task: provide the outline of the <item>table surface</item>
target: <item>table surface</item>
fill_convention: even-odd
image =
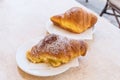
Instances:
[[[116,27],[111,24],[105,19],[98,16],[98,20],[96,25],[95,26],[94,35],[93,40],[87,41],[89,46],[89,48],[86,56],[82,58],[80,58],[80,66],[75,68],[72,68],[65,72],[61,74],[55,76],[47,77],[38,77],[27,74],[17,67],[16,58],[15,60],[17,48],[25,42],[40,36],[41,35],[46,33],[46,31],[45,27],[46,23],[52,15],[59,13],[61,13],[74,6],[77,6],[82,7],[86,9],[85,7],[73,0],[22,0],[0,0],[0,56],[0,80],[119,80],[120,78],[120,30]]]

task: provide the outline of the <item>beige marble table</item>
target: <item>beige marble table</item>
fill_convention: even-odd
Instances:
[[[86,56],[82,58],[80,58],[80,66],[75,68],[72,68],[65,72],[61,74],[55,76],[47,77],[38,77],[30,75],[26,73],[17,67],[16,58],[15,60],[17,48],[25,42],[40,36],[41,35],[46,33],[45,25],[51,15],[55,15],[54,14],[63,12],[70,8],[74,6],[78,6],[82,7],[86,9],[85,7],[73,0],[0,0],[0,60],[0,80],[119,80],[120,78],[120,30],[111,24],[105,19],[98,16],[98,20],[96,25],[95,26],[94,35],[93,40],[88,41],[89,48]]]

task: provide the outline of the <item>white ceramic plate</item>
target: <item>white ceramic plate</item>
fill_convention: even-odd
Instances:
[[[46,25],[46,28],[49,33],[52,33],[60,35],[73,39],[77,39],[81,40],[79,39],[84,40],[89,40],[93,39],[93,33],[94,27],[90,28],[84,32],[79,34],[73,33],[63,29],[56,26],[50,21],[48,21]]]
[[[43,36],[34,40],[32,40],[24,44],[20,47],[18,49],[16,55],[16,60],[18,65],[21,69],[27,73],[37,76],[51,76],[56,75],[62,73],[72,67],[75,67],[79,65],[78,58],[77,58],[73,60],[68,63],[56,68],[54,68],[50,66],[48,66],[48,65],[43,63],[35,64],[28,61],[26,57],[26,51],[31,48],[31,47],[39,42],[39,40],[43,38]]]

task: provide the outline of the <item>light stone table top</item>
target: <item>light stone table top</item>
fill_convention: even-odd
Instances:
[[[88,41],[89,48],[86,56],[82,58],[80,58],[80,66],[75,68],[72,68],[65,72],[61,74],[55,76],[47,77],[38,77],[30,75],[26,73],[17,67],[16,58],[15,60],[17,48],[25,42],[40,36],[41,35],[46,33],[45,25],[51,15],[55,15],[54,14],[63,12],[70,8],[74,6],[78,6],[82,7],[86,9],[85,7],[73,0],[0,0],[0,60],[0,80],[119,80],[120,78],[120,30],[111,24],[105,19],[98,16],[98,20],[96,25],[95,26],[94,35],[93,40]]]

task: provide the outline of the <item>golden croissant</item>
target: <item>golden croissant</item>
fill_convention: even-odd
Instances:
[[[79,7],[74,7],[70,9],[65,12],[65,13],[57,15],[51,17],[50,19],[53,23],[59,27],[72,32],[77,33],[81,33],[88,29],[89,28],[93,26],[95,26],[93,25],[97,22],[97,18],[94,14],[87,11]]]
[[[81,55],[82,56],[84,56],[86,53],[87,49],[87,45],[84,41],[69,39],[68,38],[53,34],[48,34],[44,39],[40,40],[40,42],[34,46],[33,45],[32,49],[27,52],[27,56],[26,54],[28,60],[34,63],[45,63],[49,64],[54,67],[56,67],[69,62],[71,60]]]

